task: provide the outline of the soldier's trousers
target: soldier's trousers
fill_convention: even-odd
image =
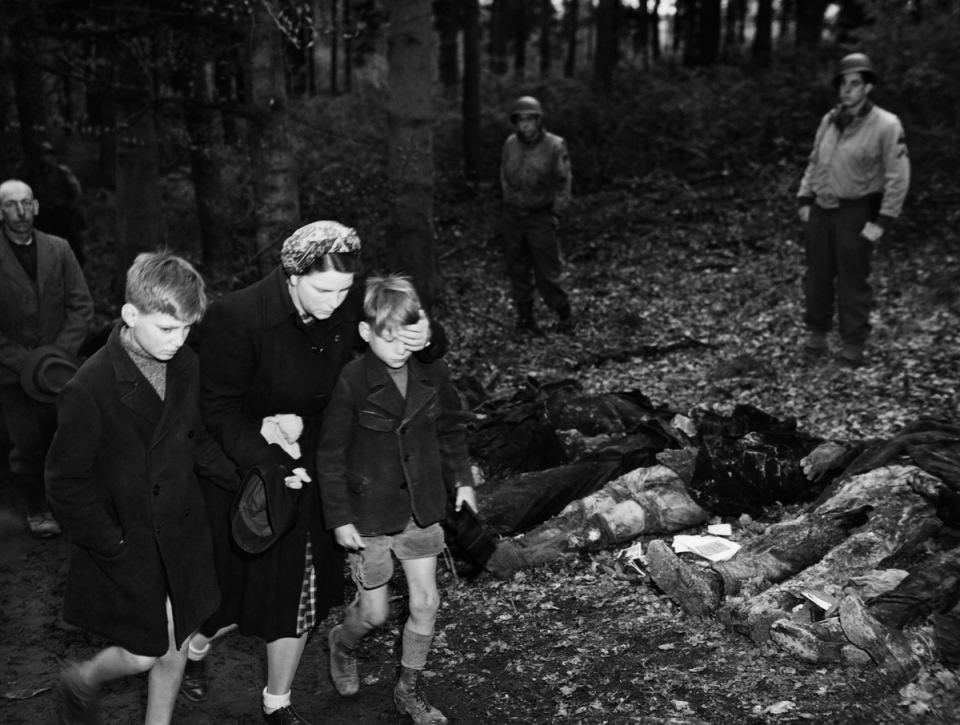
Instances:
[[[502,218],[503,247],[510,281],[512,298],[519,305],[534,301],[534,290],[539,290],[545,304],[555,310],[568,305],[568,295],[562,288],[560,283],[562,268],[557,233],[557,219],[548,208],[528,210],[504,204]]]
[[[806,274],[804,282],[806,309],[804,320],[809,331],[827,332],[831,329],[836,298],[840,337],[846,345],[863,347],[870,333],[869,317],[872,299],[872,289],[868,280],[871,267],[872,243],[860,234],[866,223],[874,219],[871,201],[864,200],[841,200],[840,207],[833,209],[822,209],[814,203],[806,229]]]

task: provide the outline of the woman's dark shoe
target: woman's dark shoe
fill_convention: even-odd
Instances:
[[[263,720],[270,725],[311,725],[311,723],[296,712],[291,705],[280,708],[270,713],[265,712],[261,704],[261,712]]]
[[[180,687],[180,693],[188,700],[192,702],[202,702],[206,700],[208,696],[208,687],[209,683],[207,670],[205,660],[188,660],[184,672]]]

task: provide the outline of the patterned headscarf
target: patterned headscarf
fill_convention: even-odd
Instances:
[[[287,275],[303,275],[318,258],[329,253],[345,253],[358,254],[361,246],[360,239],[354,229],[333,221],[317,221],[300,228],[283,243],[281,254],[281,263]]]

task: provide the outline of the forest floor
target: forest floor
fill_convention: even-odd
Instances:
[[[801,311],[802,243],[792,201],[794,169],[767,169],[736,181],[718,175],[696,183],[659,172],[577,199],[561,231],[578,327],[571,335],[556,333],[550,313],[540,313],[549,333],[541,339],[517,338],[495,232],[496,203],[493,198],[438,205],[441,265],[448,289],[445,305],[435,312],[451,336],[450,363],[472,396],[492,401],[507,399],[531,376],[541,381],[575,377],[591,392],[635,389],[681,413],[697,406],[727,411],[736,403],[749,403],[780,417],[793,416],[808,433],[837,438],[884,437],[922,414],[957,419],[960,372],[960,245],[950,218],[927,225],[922,198],[911,200],[917,219],[906,219],[874,256],[875,329],[866,366],[853,372],[829,363],[803,365]],[[712,622],[688,618],[673,602],[615,560],[611,551],[522,572],[511,580],[457,577],[441,563],[442,608],[427,677],[427,692],[453,723],[612,723],[732,725],[742,723],[958,723],[960,694],[954,673],[935,666],[909,689],[894,693],[871,668],[805,665],[768,645],[758,646]],[[89,657],[106,643],[63,623],[59,616],[69,546],[62,540],[31,540],[17,514],[7,472],[0,473],[0,722],[11,725],[55,722],[57,674],[65,662]],[[389,625],[360,648],[362,692],[348,701],[336,696],[328,679],[324,636],[337,611],[310,638],[294,687],[295,705],[316,725],[403,723],[390,702],[405,604],[400,580]],[[258,703],[264,676],[264,651],[258,640],[232,634],[215,647],[210,660],[215,675],[207,703],[179,703],[174,721],[186,725],[259,722]],[[143,677],[114,682],[104,691],[103,712],[107,724],[141,721],[145,698]],[[947,532],[926,548],[954,545],[958,532]]]

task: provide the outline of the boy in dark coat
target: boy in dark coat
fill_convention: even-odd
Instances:
[[[373,277],[368,281],[359,333],[369,346],[363,357],[345,366],[324,414],[317,457],[317,470],[326,527],[334,530],[336,541],[348,550],[352,575],[358,587],[357,599],[348,607],[343,623],[332,629],[329,636],[332,680],[340,695],[354,695],[359,689],[355,650],[364,636],[386,621],[389,611],[388,583],[393,575],[392,553],[402,564],[409,588],[409,615],[403,632],[401,674],[393,695],[399,712],[409,714],[417,725],[441,725],[448,720],[424,698],[419,680],[432,641],[439,600],[435,577],[437,557],[445,544],[440,522],[445,516],[448,495],[455,493],[457,511],[465,503],[476,510],[473,482],[463,429],[454,416],[458,402],[443,361],[424,364],[412,357],[396,330],[417,320],[421,306],[410,280],[402,276]]]
[[[199,370],[196,355],[183,345],[192,324],[201,318],[206,306],[203,279],[188,262],[166,253],[139,255],[127,275],[123,322],[112,333],[105,347],[92,356],[63,390],[58,401],[59,427],[46,462],[46,494],[67,538],[74,544],[67,576],[63,616],[66,621],[117,643],[92,659],[66,668],[61,675],[61,724],[98,723],[97,694],[102,683],[119,677],[149,671],[146,725],[168,725],[186,660],[187,638],[217,609],[219,598],[209,525],[194,470],[230,489],[239,487],[235,469],[203,427],[199,406]]]

